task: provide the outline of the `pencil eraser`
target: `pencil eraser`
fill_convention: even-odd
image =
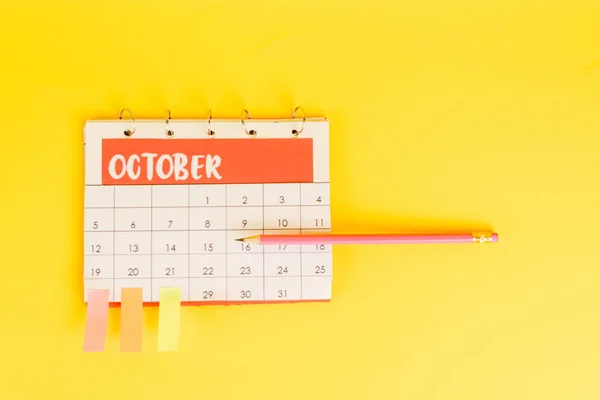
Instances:
[[[498,235],[497,233],[493,233],[492,236],[492,241],[493,243],[498,242]]]

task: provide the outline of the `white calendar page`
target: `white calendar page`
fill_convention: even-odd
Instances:
[[[184,304],[220,304],[266,302],[322,301],[331,299],[332,254],[330,245],[264,246],[239,242],[234,239],[261,233],[295,233],[330,230],[329,149],[329,128],[326,119],[314,119],[302,123],[297,120],[247,121],[248,128],[258,132],[254,137],[247,135],[240,121],[211,121],[212,136],[208,135],[208,121],[154,121],[137,121],[133,136],[125,136],[123,131],[134,128],[131,121],[89,121],[85,128],[84,282],[84,287],[109,289],[111,302],[120,303],[122,288],[141,287],[144,303],[158,302],[160,287],[180,287]],[[292,136],[292,129],[304,129],[298,137]],[[169,137],[166,133],[167,127],[175,134]]]

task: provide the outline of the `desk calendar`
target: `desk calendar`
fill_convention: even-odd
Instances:
[[[85,128],[84,284],[87,302],[87,288],[108,289],[110,303],[121,303],[121,288],[142,287],[144,303],[158,303],[160,287],[179,287],[183,304],[222,304],[268,302],[324,301],[331,299],[332,256],[331,245],[263,246],[239,242],[235,239],[260,233],[285,233],[324,232],[330,230],[329,161],[329,131],[327,119],[293,119],[284,120],[206,121],[145,120],[88,121]]]

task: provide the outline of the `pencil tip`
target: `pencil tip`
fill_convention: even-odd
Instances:
[[[244,238],[236,238],[235,240],[237,241],[244,242]]]

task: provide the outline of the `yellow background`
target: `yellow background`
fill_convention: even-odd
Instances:
[[[196,1],[172,0],[161,4],[143,0],[63,1],[4,1],[0,6],[2,139],[0,143],[1,229],[0,399],[156,399],[597,399],[600,395],[600,347],[598,226],[600,222],[600,4],[595,0],[403,1]],[[247,107],[255,118],[287,117],[295,105],[302,105],[309,116],[327,116],[331,122],[332,227],[340,231],[495,229],[502,240],[496,245],[335,248],[333,302],[325,304],[184,308],[183,313],[180,352],[156,354],[157,309],[146,309],[144,353],[119,354],[118,330],[119,310],[112,310],[105,354],[82,353],[85,308],[82,302],[83,126],[87,119],[116,117],[121,107],[130,107],[138,118],[162,118],[169,107],[175,118],[206,118],[210,107],[215,118],[236,117]]]

